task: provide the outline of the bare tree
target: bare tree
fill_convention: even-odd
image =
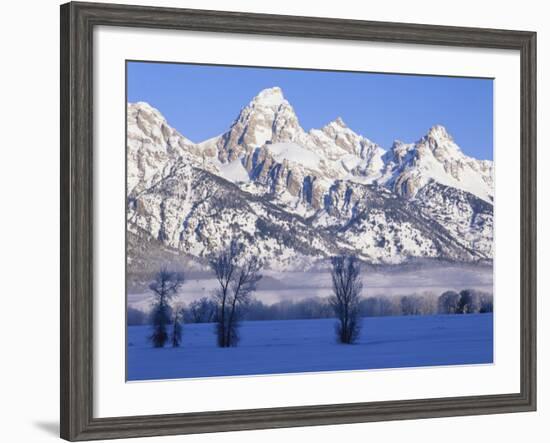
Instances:
[[[238,322],[240,319],[240,311],[250,302],[251,296],[256,289],[257,284],[262,277],[260,273],[261,266],[258,257],[254,256],[247,259],[243,266],[239,267],[234,280],[231,285],[231,293],[229,314],[227,320],[226,342],[229,346],[233,346],[237,344],[239,339],[238,334]]]
[[[372,296],[362,299],[360,303],[361,316],[369,317],[378,316],[392,316],[401,314],[401,305],[398,306],[395,297],[379,296]]]
[[[460,295],[454,291],[449,290],[441,294],[438,300],[438,313],[443,314],[454,314],[458,312],[460,299]]]
[[[229,247],[216,256],[211,259],[209,263],[210,267],[214,273],[220,287],[215,294],[215,298],[218,310],[217,316],[218,322],[217,330],[218,346],[223,347],[227,347],[226,338],[226,327],[227,307],[230,290],[230,284],[237,270],[237,259],[240,252],[240,248],[236,242],[232,241]]]
[[[329,299],[331,305],[339,321],[336,331],[338,339],[341,343],[350,344],[354,343],[358,338],[360,331],[360,305],[362,285],[360,277],[360,265],[356,257],[352,256],[340,256],[331,258],[332,268],[331,273],[333,289],[333,294]]]
[[[173,312],[172,335],[172,347],[179,347],[181,343],[182,339],[182,333],[184,317],[184,309],[182,305],[178,305],[173,308]]]
[[[473,289],[465,289],[460,292],[460,297],[458,305],[457,313],[464,314],[476,313],[480,311],[481,301],[479,292]]]
[[[216,310],[216,304],[206,297],[203,297],[190,303],[189,307],[186,313],[188,321],[195,323],[208,323],[214,321]]]
[[[482,313],[486,313],[493,312],[493,298],[492,294],[484,293],[482,293],[480,297],[480,308],[479,312]]]
[[[149,288],[153,293],[154,297],[152,312],[152,316],[153,334],[149,337],[152,342],[154,347],[163,347],[169,339],[167,329],[171,321],[171,308],[169,304],[170,300],[176,295],[185,280],[183,272],[178,272],[170,271],[164,266],[160,271],[155,274],[154,280],[150,283]]]
[[[247,259],[241,258],[243,246],[232,239],[229,247],[210,260],[210,266],[219,284],[219,288],[214,295],[218,313],[216,314],[218,347],[231,347],[236,346],[239,340],[238,331],[240,315],[240,310],[249,302],[258,282],[262,277],[260,273],[261,265],[256,256]]]

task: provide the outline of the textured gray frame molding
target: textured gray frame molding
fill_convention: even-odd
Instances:
[[[274,428],[467,415],[532,411],[536,409],[536,33],[530,32],[302,17],[86,3],[69,3],[61,6],[61,215],[61,437],[70,441]],[[521,393],[493,395],[279,408],[103,418],[93,417],[93,208],[92,78],[93,30],[97,25],[258,34],[318,38],[507,49],[518,50],[521,57],[521,152],[509,152],[521,162],[521,362]]]

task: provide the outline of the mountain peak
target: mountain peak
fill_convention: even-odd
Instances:
[[[448,140],[452,141],[453,140],[451,136],[443,125],[435,125],[428,130],[427,136],[433,138],[437,140]]]
[[[263,89],[254,99],[253,102],[258,103],[265,106],[278,106],[286,102],[286,100],[284,97],[282,89],[276,86],[275,87]]]
[[[332,121],[325,125],[322,129],[325,133],[329,134],[333,134],[342,132],[342,130],[348,130],[349,132],[353,132],[346,124],[341,117],[337,117],[336,119]]]
[[[391,149],[392,150],[397,150],[401,149],[406,148],[412,145],[413,144],[406,143],[401,140],[397,139],[395,139],[392,144]]]
[[[164,121],[165,119],[161,112],[157,109],[148,103],[144,101],[137,101],[139,102],[129,103],[127,105],[128,110],[131,111],[133,110],[138,111],[150,113],[154,114],[157,118]]]
[[[139,108],[154,109],[150,104],[144,101],[140,101],[136,102],[129,102],[128,105],[129,108]]]
[[[338,116],[335,120],[331,121],[327,126],[337,126],[342,128],[346,128],[348,127],[346,124],[340,116]]]

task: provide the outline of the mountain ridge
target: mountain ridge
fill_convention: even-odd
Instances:
[[[128,229],[138,228],[171,248],[202,257],[223,246],[224,240],[215,231],[248,236],[247,246],[275,267],[290,267],[293,260],[312,263],[317,259],[344,252],[356,254],[367,263],[399,263],[411,258],[427,257],[464,261],[492,259],[493,163],[466,156],[443,126],[435,125],[415,143],[396,142],[387,150],[349,128],[339,116],[322,128],[304,131],[293,109],[280,88],[274,87],[262,91],[242,108],[228,130],[220,135],[195,144],[171,127],[158,110],[143,102],[128,103]],[[308,238],[313,249],[294,245],[279,239],[284,231]],[[243,209],[233,208],[223,215],[226,199],[219,199],[219,195],[230,195],[241,203]],[[203,188],[198,177],[208,182],[213,193],[207,198],[191,195]],[[218,220],[210,227],[212,214],[217,214]],[[231,224],[240,229],[228,229]]]

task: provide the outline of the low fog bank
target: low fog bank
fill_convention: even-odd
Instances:
[[[362,298],[374,297],[399,298],[406,296],[421,296],[436,297],[449,290],[458,292],[464,289],[472,289],[489,294],[493,294],[493,268],[491,263],[463,264],[423,261],[396,266],[373,266],[365,265],[362,271]],[[318,298],[323,299],[332,295],[332,284],[329,270],[321,266],[307,271],[292,271],[280,272],[269,270],[262,270],[263,277],[254,295],[255,299],[266,305],[272,305],[283,301],[294,302]],[[217,288],[217,283],[211,274],[202,270],[192,269],[186,273],[186,281],[179,292],[178,301],[187,304],[205,297],[210,297]],[[128,306],[143,311],[148,311],[151,303],[151,293],[140,287],[139,292],[129,287]]]

